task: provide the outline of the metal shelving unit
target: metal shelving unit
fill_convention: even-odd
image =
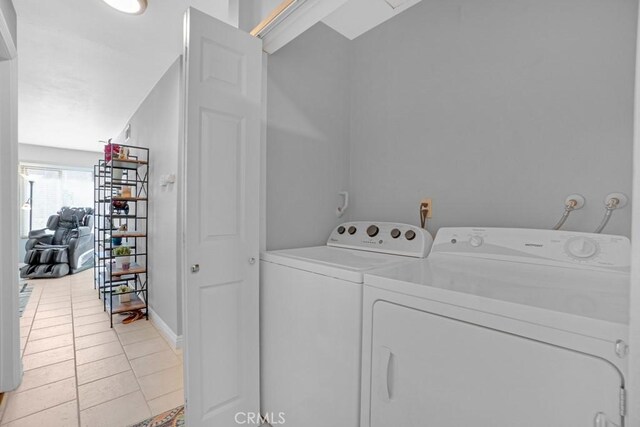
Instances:
[[[94,209],[95,213],[94,266],[94,286],[103,302],[105,311],[110,314],[112,328],[114,314],[140,310],[144,310],[148,321],[148,236],[149,148],[118,144],[122,148],[128,149],[129,154],[127,159],[100,160],[94,167]],[[131,250],[131,263],[129,269],[124,270],[116,267],[117,256],[113,252],[117,247],[127,245]],[[115,290],[122,285],[126,285],[133,290],[127,293],[131,296],[129,302],[120,302],[119,294]],[[130,196],[122,196],[122,190],[128,186],[131,190]],[[119,229],[126,224],[126,230]],[[120,238],[120,244],[115,243]]]

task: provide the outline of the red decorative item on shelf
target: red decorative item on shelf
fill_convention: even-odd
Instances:
[[[121,147],[117,144],[113,144],[112,145],[111,140],[110,138],[107,144],[106,144],[104,148],[105,160],[107,162],[111,161],[112,158],[117,158],[120,152]]]

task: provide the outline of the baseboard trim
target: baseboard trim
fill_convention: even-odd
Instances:
[[[153,309],[149,307],[149,319],[168,342],[176,349],[182,348],[183,336],[175,334],[173,331],[164,321]]]

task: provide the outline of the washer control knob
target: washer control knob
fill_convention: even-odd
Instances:
[[[416,236],[416,235],[415,231],[411,230],[408,230],[405,234],[405,238],[408,240],[413,240]]]
[[[572,256],[578,258],[584,259],[589,258],[595,255],[598,251],[598,243],[591,239],[583,237],[576,237],[569,240],[566,245],[567,252]]]
[[[628,354],[629,352],[629,348],[625,341],[621,340],[617,340],[615,344],[615,349],[616,355],[620,358],[625,358]]]
[[[354,226],[350,226],[348,229],[348,233],[351,235],[355,234],[357,230],[358,229]]]
[[[476,236],[471,236],[469,240],[469,244],[473,247],[480,247],[483,243],[484,241],[482,237],[480,236],[474,235]]]
[[[344,234],[346,230],[344,226],[339,226],[337,230],[338,234]]]
[[[367,228],[367,233],[369,237],[374,237],[379,233],[379,229],[376,225],[372,225]]]
[[[396,239],[401,236],[401,231],[399,229],[395,228],[391,230],[391,234],[390,232],[392,238]]]

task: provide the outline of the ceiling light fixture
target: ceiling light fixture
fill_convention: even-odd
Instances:
[[[119,11],[129,14],[143,14],[147,7],[147,0],[103,0],[105,3]]]

